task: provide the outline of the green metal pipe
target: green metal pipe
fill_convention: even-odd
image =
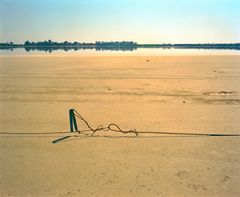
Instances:
[[[69,113],[70,127],[70,131],[73,132],[74,132],[73,123],[74,112],[72,108],[71,110],[70,108]]]
[[[76,118],[74,113],[74,109],[70,109],[69,112],[70,127],[70,131],[73,132],[74,132],[74,128],[76,132],[77,130],[78,132],[78,128]]]

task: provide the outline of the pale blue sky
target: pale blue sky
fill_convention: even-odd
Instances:
[[[184,43],[229,42],[240,42],[240,0],[0,0],[0,42],[15,41],[13,42],[21,43],[27,40],[35,41],[44,40],[69,41],[94,42],[98,40],[105,41],[113,41],[132,40],[141,43]]]

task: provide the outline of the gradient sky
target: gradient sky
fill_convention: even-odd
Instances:
[[[226,43],[231,42],[240,42],[240,0],[0,0],[0,42],[7,42],[12,41],[16,43],[22,43],[26,40],[37,41],[50,39],[56,41],[78,41],[82,42],[109,41],[133,40],[139,43],[191,43],[222,42]]]

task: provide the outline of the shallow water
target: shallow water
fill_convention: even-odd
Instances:
[[[214,49],[176,49],[170,48],[172,49],[162,48],[139,48],[135,50],[131,51],[123,51],[119,50],[119,51],[110,50],[98,51],[94,49],[89,49],[71,50],[65,51],[60,49],[58,50],[54,50],[50,52],[35,50],[27,51],[23,48],[17,48],[13,50],[0,50],[0,56],[10,56],[14,55],[16,56],[23,55],[30,56],[34,55],[47,56],[51,55],[52,56],[60,56],[64,55],[71,56],[87,56],[85,55],[92,56],[125,56],[143,56],[147,55],[152,56],[166,56],[187,55],[240,55],[240,50],[236,50]]]

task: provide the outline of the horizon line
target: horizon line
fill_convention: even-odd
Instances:
[[[97,42],[108,43],[118,43],[129,42],[133,42],[134,44],[141,45],[178,45],[185,44],[183,45],[196,44],[213,44],[211,45],[218,44],[240,44],[240,40],[239,42],[203,42],[187,43],[164,43],[166,42],[160,43],[139,43],[135,41],[130,40],[114,41],[103,41],[87,42],[81,41],[83,42],[77,41],[66,41],[68,40],[60,41],[54,41],[50,39],[46,40],[38,41],[34,41],[26,40],[25,42],[21,43],[16,43],[12,41],[0,42],[0,44],[4,44],[21,45],[25,45],[25,44],[27,41],[33,43],[39,43],[43,42],[52,43],[52,42],[57,44],[66,42],[69,43],[75,43],[73,42],[80,44],[96,44]]]

